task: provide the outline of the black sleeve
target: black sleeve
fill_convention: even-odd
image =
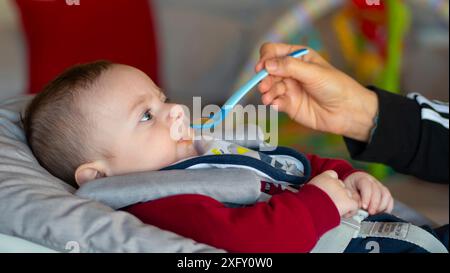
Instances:
[[[449,104],[436,101],[431,101],[418,94],[411,94],[405,97],[387,92],[374,87],[368,87],[377,94],[379,101],[379,109],[377,126],[368,144],[347,138],[344,138],[346,144],[352,158],[358,160],[383,163],[391,167],[398,172],[415,176],[428,181],[442,183],[449,183],[449,135],[448,131],[449,125],[448,115],[449,111]]]

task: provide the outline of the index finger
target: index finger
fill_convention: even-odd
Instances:
[[[317,52],[310,48],[306,46],[302,45],[295,45],[279,43],[266,43],[261,46],[260,51],[260,60],[256,66],[256,71],[259,72],[263,67],[266,60],[279,57],[284,57],[295,51],[307,48],[310,52],[302,57],[304,61],[309,62],[316,63],[324,65],[329,65]]]
[[[265,43],[261,46],[260,51],[260,57],[263,58],[272,58],[285,56],[295,51],[303,48],[307,48],[306,46],[300,45],[296,45],[280,43]]]

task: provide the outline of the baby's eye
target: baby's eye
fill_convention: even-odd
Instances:
[[[149,121],[153,119],[153,115],[151,114],[150,110],[147,110],[143,115],[140,121],[140,122],[144,122]]]
[[[165,103],[169,103],[170,102],[170,98],[166,97],[163,99],[164,104]]]

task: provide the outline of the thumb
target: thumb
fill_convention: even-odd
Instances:
[[[274,76],[287,77],[293,78],[301,82],[313,81],[316,76],[321,72],[320,67],[316,64],[308,63],[296,58],[287,56],[287,57],[276,58],[270,59],[265,62],[265,67],[269,74]]]
[[[326,176],[334,179],[338,179],[338,175],[335,171],[331,170],[328,170],[319,175],[322,176]]]

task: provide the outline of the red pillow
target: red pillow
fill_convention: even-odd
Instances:
[[[20,13],[28,48],[29,80],[28,93],[37,93],[52,79],[66,68],[75,64],[104,59],[137,67],[149,75],[157,84],[159,83],[157,49],[151,6],[148,0],[87,0],[80,0],[78,5],[68,5],[66,0],[39,1],[21,0],[15,0]]]

